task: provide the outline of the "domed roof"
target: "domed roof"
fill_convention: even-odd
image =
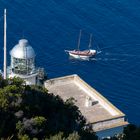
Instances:
[[[15,58],[23,59],[27,59],[34,58],[35,57],[35,53],[32,47],[28,44],[28,40],[24,39],[19,40],[19,43],[10,51],[10,55]]]

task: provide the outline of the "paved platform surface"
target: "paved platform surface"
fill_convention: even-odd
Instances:
[[[87,122],[93,123],[101,120],[105,120],[112,117],[112,115],[99,103],[93,99],[92,98],[93,104],[95,101],[95,104],[91,106],[87,107],[85,105],[85,101],[87,96],[88,96],[86,92],[79,87],[76,83],[77,82],[71,81],[67,81],[69,82],[66,82],[62,84],[52,84],[52,85],[48,87],[49,92],[54,93],[52,94],[58,95],[65,100],[71,97],[72,97],[76,100],[75,104],[79,107],[80,110],[83,115],[87,120]]]

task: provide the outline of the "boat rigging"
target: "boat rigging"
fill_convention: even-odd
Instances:
[[[77,50],[65,50],[65,52],[66,52],[71,56],[74,58],[79,59],[88,59],[96,55],[96,50],[92,49],[91,50],[92,40],[92,34],[90,34],[90,38],[88,48],[88,50],[80,50],[80,46],[82,33],[82,30],[80,30],[78,42],[78,44],[77,48],[78,46]]]

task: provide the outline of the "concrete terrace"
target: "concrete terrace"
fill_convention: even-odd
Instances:
[[[99,93],[82,80],[79,76],[75,75],[70,75],[72,76],[67,76],[48,80],[45,82],[45,86],[49,91],[50,92],[56,95],[58,95],[65,100],[72,97],[76,100],[75,104],[78,106],[81,112],[86,119],[88,124],[94,124],[93,127],[94,130],[97,131],[119,126],[128,124],[124,119],[124,114],[114,106],[106,99]],[[90,97],[92,101],[92,105],[87,106],[85,105],[87,96],[88,97]]]

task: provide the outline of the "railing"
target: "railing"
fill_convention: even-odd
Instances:
[[[27,69],[29,70],[25,69],[14,69],[13,67],[13,69],[10,67],[8,67],[7,70],[7,74],[10,75],[12,73],[20,75],[30,75],[37,74],[38,75],[38,79],[43,80],[45,75],[45,73],[44,68],[36,68],[31,70]]]

